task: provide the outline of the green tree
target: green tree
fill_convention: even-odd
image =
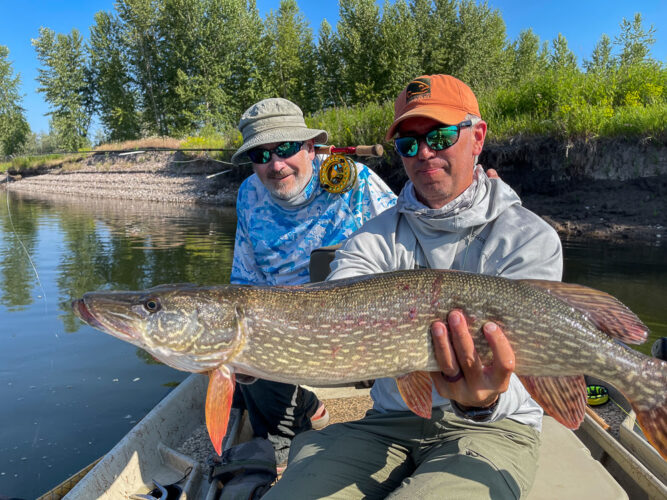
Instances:
[[[96,111],[99,115],[108,139],[114,141],[121,141],[139,138],[141,127],[137,110],[137,102],[130,71],[130,64],[126,50],[120,38],[120,24],[118,19],[105,12],[98,12],[95,16],[95,23],[91,28],[89,44],[90,78],[90,83]]]
[[[450,53],[451,74],[459,78],[478,92],[492,89],[503,85],[508,80],[511,69],[511,62],[507,55],[507,49],[509,45],[506,34],[505,24],[498,10],[491,9],[485,1],[478,4],[473,0],[461,0],[458,5],[458,16],[455,23],[451,28],[452,34],[451,44],[447,49]]]
[[[31,41],[36,50],[38,59],[42,65],[38,70],[37,80],[40,85],[37,90],[45,95],[45,100],[49,103],[51,110],[47,114],[51,116],[51,125],[58,138],[59,146],[64,149],[75,150],[88,145],[87,134],[91,119],[92,103],[87,76],[86,58],[82,38],[78,30],[73,29],[69,35],[57,34],[51,29],[42,27],[39,31],[39,37]]]
[[[584,60],[583,65],[587,72],[592,73],[606,73],[616,66],[616,62],[612,54],[612,45],[610,37],[604,33],[594,48],[590,60]]]
[[[0,154],[5,155],[15,154],[23,148],[27,141],[30,133],[30,128],[24,115],[24,110],[21,105],[22,97],[19,90],[20,86],[20,75],[14,75],[12,64],[8,59],[9,51],[7,47],[0,45]]]
[[[569,49],[567,40],[560,32],[555,40],[552,41],[552,51],[549,60],[549,64],[552,69],[559,70],[569,70],[567,71],[577,70],[577,62],[575,54]]]
[[[380,43],[376,62],[378,83],[376,89],[379,100],[393,100],[408,82],[420,75],[422,70],[419,56],[420,47],[416,42],[419,29],[408,5],[404,0],[397,0],[392,4],[385,0],[380,26]]]
[[[167,88],[168,83],[164,75],[162,43],[166,35],[160,31],[161,2],[154,0],[118,0],[115,5],[118,12],[122,30],[120,34],[123,44],[126,48],[128,57],[132,62],[132,76],[138,87],[139,101],[143,124],[147,132],[162,135],[169,135],[169,125],[165,116]]]
[[[192,100],[196,102],[194,122],[199,126],[209,124],[219,129],[236,123],[244,110],[263,96],[267,85],[265,75],[260,73],[260,67],[265,68],[268,64],[268,55],[263,44],[263,26],[254,1],[236,0],[205,0],[205,12],[199,41],[191,57],[196,61],[196,67],[186,81],[179,85],[178,91],[185,95],[190,94]]]
[[[241,112],[258,99],[264,96],[269,74],[267,50],[262,39],[263,26],[254,0],[165,0],[159,3],[146,0],[122,0],[119,6],[127,46],[134,62],[133,72],[141,95],[141,108],[149,131],[165,134],[184,135],[203,128],[207,125],[223,128],[237,121]]]
[[[621,47],[620,64],[624,66],[635,64],[645,61],[648,57],[651,47],[655,42],[654,35],[656,30],[652,24],[646,31],[642,25],[642,17],[640,13],[636,13],[632,22],[623,17],[621,24],[621,33],[615,39],[615,44]]]
[[[235,5],[235,14],[226,19],[226,26],[235,38],[231,45],[228,67],[231,68],[228,78],[220,83],[226,90],[228,97],[230,122],[236,124],[242,112],[260,99],[266,97],[270,76],[267,72],[269,65],[269,50],[265,45],[266,41],[263,36],[263,23],[258,11],[255,0],[232,0]]]
[[[455,53],[454,55],[452,48],[455,36],[453,28],[456,24],[457,14],[457,0],[412,0],[411,9],[417,30],[416,35],[416,44],[418,48],[418,56],[422,74],[453,73]]]
[[[337,37],[330,24],[324,19],[320,26],[316,50],[317,70],[317,76],[316,80],[318,99],[320,104],[320,108],[327,108],[336,105],[345,105],[346,103],[343,81],[343,70],[344,66]]]
[[[521,31],[517,40],[513,43],[511,48],[512,52],[512,72],[511,81],[515,84],[531,79],[538,74],[544,69],[543,62],[540,57],[540,44],[539,37],[530,28]]]
[[[268,14],[265,22],[267,42],[269,49],[269,68],[270,82],[276,95],[292,100],[298,103],[305,112],[311,112],[316,110],[318,104],[314,82],[317,67],[316,54],[312,33],[304,17],[299,10],[296,0],[281,0],[277,13],[272,11]]]
[[[380,97],[376,86],[380,83],[378,76],[378,57],[381,41],[379,8],[374,0],[339,0],[339,15],[340,19],[337,25],[337,38],[341,56],[344,62],[343,87],[345,97],[350,104],[374,102]]]
[[[212,69],[218,66],[218,62],[207,57],[206,62],[213,65],[211,69],[202,63],[202,46],[213,49],[213,39],[207,38],[215,34],[206,28],[206,24],[213,19],[219,19],[219,13],[212,8],[212,2],[205,0],[163,0],[158,21],[158,30],[162,35],[160,42],[160,52],[162,69],[161,73],[164,85],[164,112],[170,135],[183,135],[204,125],[201,114],[212,102],[211,88],[203,78],[212,78]],[[222,23],[220,29],[227,29]]]
[[[57,139],[51,130],[49,133],[41,131],[36,133],[29,133],[23,151],[27,153],[52,153],[58,150]]]

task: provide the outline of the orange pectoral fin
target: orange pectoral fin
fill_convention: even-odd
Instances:
[[[205,408],[205,416],[207,429],[214,448],[218,455],[221,455],[222,442],[226,432],[231,409],[235,383],[235,378],[234,373],[230,371],[228,367],[222,365],[213,371],[209,372],[209,383],[207,393]]]
[[[577,429],[584,418],[587,402],[586,384],[583,375],[575,376],[549,377],[518,376],[526,389],[540,406],[551,416],[569,429]]]
[[[432,403],[432,382],[429,372],[420,371],[418,372],[412,372],[396,378],[397,385],[400,393],[404,401],[411,411],[420,416],[427,419],[431,419]]]

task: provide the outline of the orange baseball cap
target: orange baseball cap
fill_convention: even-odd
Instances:
[[[449,75],[438,74],[421,76],[412,80],[396,99],[394,120],[386,135],[386,140],[390,141],[393,137],[400,122],[411,117],[424,117],[431,118],[444,124],[455,125],[464,120],[467,114],[471,114],[481,117],[477,100],[471,89],[463,82]]]

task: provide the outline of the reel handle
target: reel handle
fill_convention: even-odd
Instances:
[[[355,154],[359,156],[374,156],[379,157],[383,155],[384,151],[382,144],[376,144],[374,145],[361,145],[357,146]]]
[[[315,149],[316,154],[351,154],[359,156],[382,156],[384,151],[382,144],[376,144],[374,145],[361,145],[350,147],[336,147],[331,145],[325,146],[316,146]]]

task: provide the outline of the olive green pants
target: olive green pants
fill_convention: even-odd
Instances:
[[[358,421],[332,425],[320,431],[311,431],[298,435],[291,446],[288,466],[282,478],[263,498],[270,499],[377,499],[384,498],[429,499],[517,499],[528,492],[534,479],[541,435],[532,428],[508,419],[493,423],[472,423],[459,418],[452,413],[434,409],[432,418],[427,420],[408,412],[379,413],[371,410],[366,417]]]

